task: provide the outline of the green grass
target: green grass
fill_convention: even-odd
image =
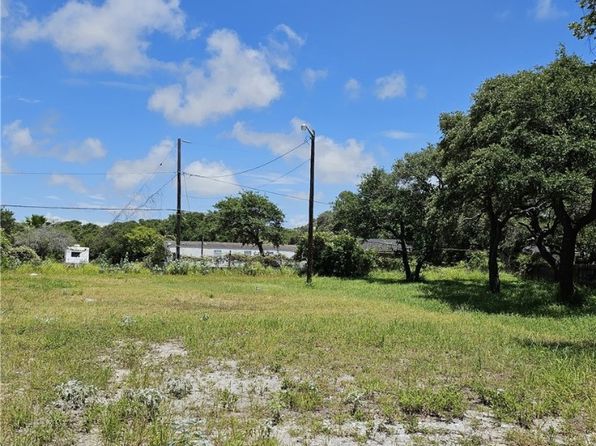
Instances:
[[[555,303],[553,287],[549,284],[522,281],[505,274],[501,296],[485,292],[486,275],[457,268],[429,270],[422,284],[404,283],[397,274],[376,273],[366,280],[344,280],[316,277],[312,288],[305,287],[303,278],[273,271],[252,277],[228,271],[193,276],[164,276],[148,274],[101,273],[92,266],[76,269],[48,265],[3,272],[1,280],[2,444],[70,444],[79,432],[95,430],[105,444],[185,444],[172,432],[172,413],[164,402],[155,417],[126,397],[117,398],[112,379],[117,367],[131,370],[122,386],[128,388],[160,387],[170,372],[205,366],[211,361],[235,359],[243,370],[259,373],[265,370],[283,377],[282,388],[268,406],[254,406],[240,414],[235,393],[221,390],[211,409],[201,411],[202,431],[216,444],[275,444],[259,420],[267,418],[278,424],[289,410],[305,428],[316,428],[322,416],[367,421],[380,414],[386,419],[416,424],[415,416],[461,417],[467,409],[480,407],[523,429],[533,426],[534,420],[549,417],[562,418],[565,438],[596,430],[596,295],[587,289],[588,307],[573,311]],[[114,398],[107,403],[91,406],[74,415],[56,408],[57,385],[74,378]],[[143,362],[151,344],[179,341],[189,354],[180,364],[172,361],[169,370]],[[527,442],[537,434],[511,434],[511,444]],[[338,385],[340,377],[350,376],[346,384]]]

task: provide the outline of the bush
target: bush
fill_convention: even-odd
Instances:
[[[335,234],[327,232],[319,232],[315,235],[314,242],[313,265],[314,272],[319,275],[342,277],[360,277],[365,276],[369,273],[373,266],[373,254],[364,250],[357,239],[347,234]],[[307,239],[305,237],[299,241],[295,258],[298,260],[306,260],[307,248]]]
[[[41,262],[41,259],[33,249],[27,246],[16,246],[18,247],[10,248],[9,255],[19,263],[29,262],[37,264]]]
[[[50,227],[44,226],[39,228],[31,229],[23,233],[19,233],[15,238],[15,246],[26,246],[34,250],[38,256],[45,260],[46,259],[62,260],[64,257],[64,251],[67,246],[73,245],[75,241],[72,235]]]

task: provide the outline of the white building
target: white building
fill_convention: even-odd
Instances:
[[[65,249],[65,263],[74,265],[85,264],[89,263],[89,247],[82,247],[76,243],[74,246],[70,246]]]
[[[180,245],[180,253],[181,257],[194,258],[199,258],[203,257],[210,258],[214,258],[223,257],[230,254],[235,255],[242,255],[253,256],[260,255],[257,245],[242,245],[241,243],[221,242],[182,241]],[[287,258],[293,258],[296,251],[296,245],[281,245],[277,248],[272,245],[263,245],[264,253],[270,255],[281,255]],[[166,245],[173,257],[176,251],[176,245],[174,241],[167,241]]]

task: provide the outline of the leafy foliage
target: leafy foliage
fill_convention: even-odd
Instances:
[[[40,258],[44,259],[53,259],[58,260],[62,259],[64,255],[64,251],[66,247],[75,243],[74,238],[69,234],[63,231],[47,226],[43,226],[38,228],[34,228],[18,234],[15,238],[15,245],[18,246],[24,245],[29,247],[35,251]]]
[[[317,232],[314,237],[313,268],[316,274],[327,276],[346,277],[359,277],[366,276],[370,271],[374,263],[373,255],[363,249],[359,241],[354,237],[345,233],[339,234],[335,234],[327,232]],[[298,244],[297,251],[295,256],[297,260],[306,260],[307,239],[303,237]]]
[[[281,225],[284,219],[284,214],[275,204],[262,195],[250,191],[240,192],[238,197],[229,197],[215,204],[216,214],[216,225],[219,232],[227,233],[234,241],[246,244],[253,244],[258,246],[260,253],[264,256],[263,244],[266,240],[276,246],[282,243],[284,231]]]

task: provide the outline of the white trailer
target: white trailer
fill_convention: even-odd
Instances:
[[[89,263],[89,247],[82,247],[76,243],[74,246],[70,246],[65,249],[65,264],[76,265],[85,264]]]

